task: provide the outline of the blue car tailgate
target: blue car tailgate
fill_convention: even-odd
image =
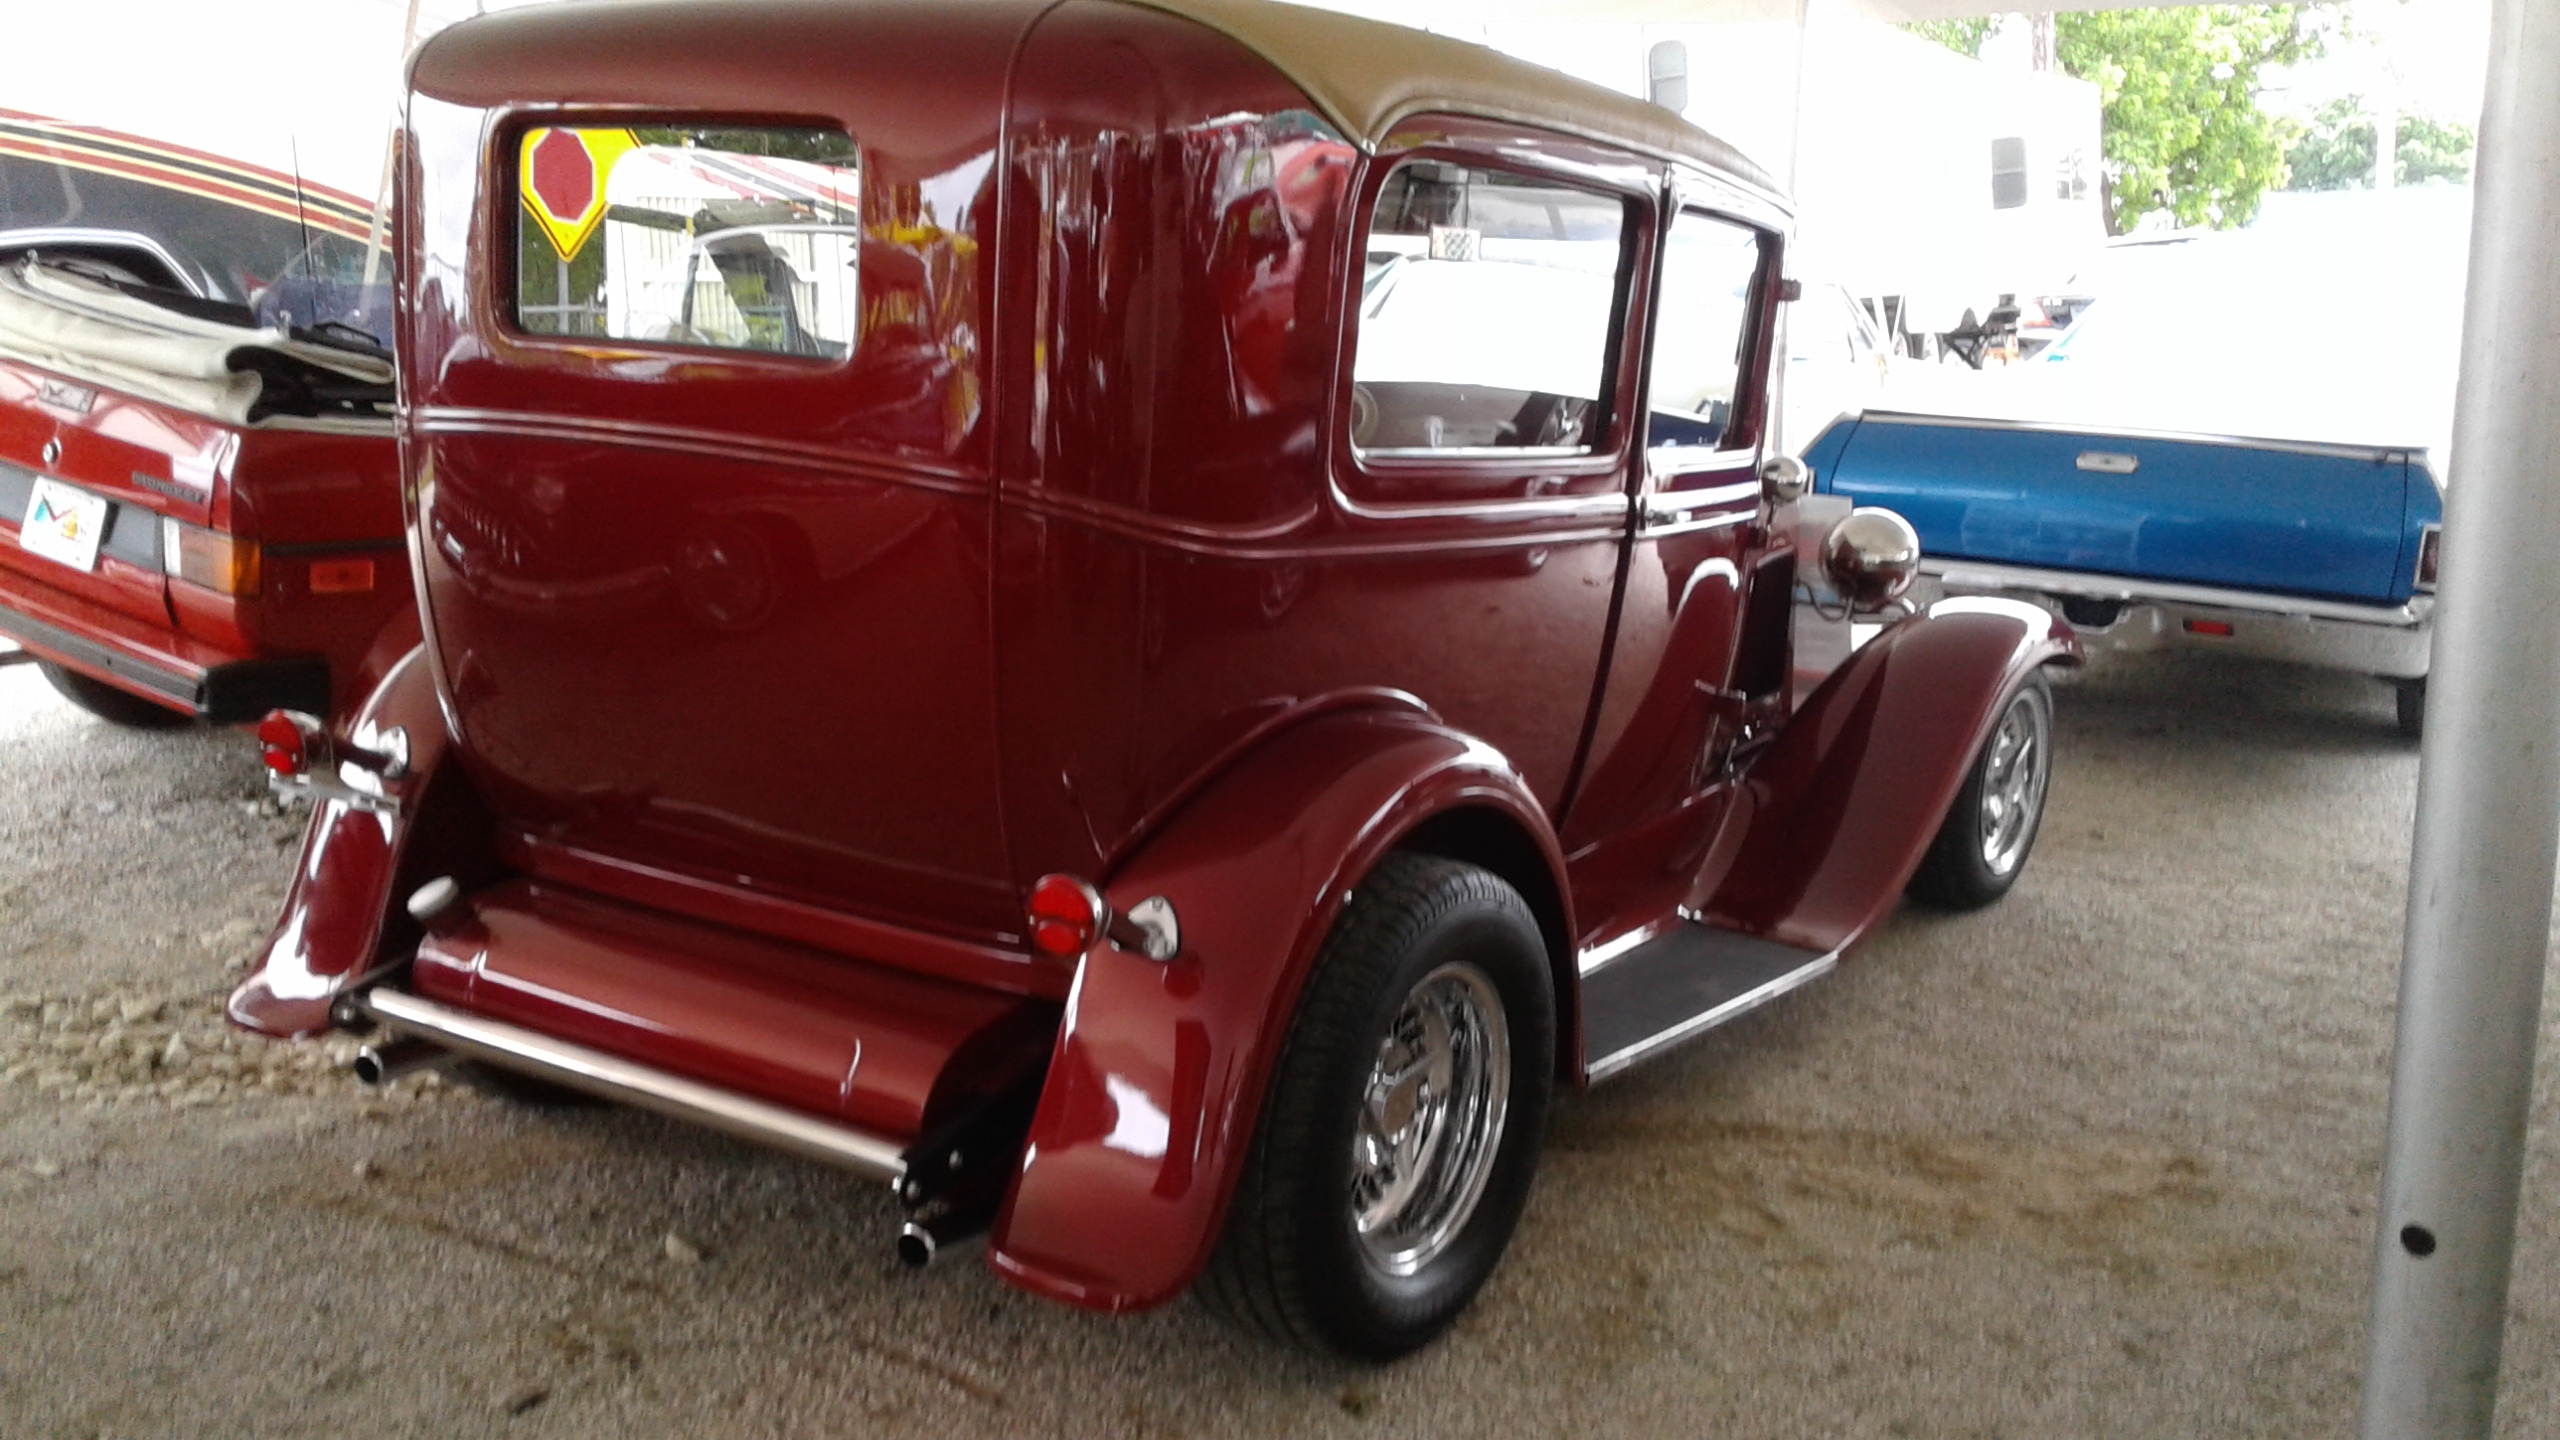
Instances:
[[[2124,433],[2083,432],[2016,424],[1870,414],[1812,448],[1825,453],[1821,489],[1897,510],[1916,527],[1928,555],[2379,603],[2405,601],[2411,586],[2405,540],[2410,467],[2407,452]]]

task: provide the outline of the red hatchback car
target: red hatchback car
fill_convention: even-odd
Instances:
[[[123,725],[253,721],[277,706],[330,713],[363,698],[417,639],[391,428],[392,373],[387,349],[343,319],[364,269],[369,206],[276,172],[122,133],[0,110],[0,637],[16,641],[70,700]]]
[[[1826,972],[1905,892],[1980,905],[2011,885],[2034,839],[2051,758],[2046,664],[2077,659],[2067,632],[2039,610],[1993,601],[1897,606],[1919,553],[1896,516],[1809,517],[1801,465],[1764,455],[1787,210],[1748,161],[1664,111],[1437,37],[1259,0],[671,2],[517,11],[443,32],[412,65],[398,224],[402,448],[426,638],[344,729],[274,716],[268,761],[319,801],[283,920],[231,1015],[271,1035],[379,1025],[370,1078],[457,1058],[709,1123],[890,1182],[914,1260],[983,1229],[996,1272],[1037,1292],[1104,1311],[1157,1305],[1194,1284],[1240,1320],[1294,1341],[1383,1358],[1438,1334],[1496,1265],[1526,1198],[1552,1091],[1601,1079]]]

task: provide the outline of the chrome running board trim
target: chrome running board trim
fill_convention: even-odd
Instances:
[[[1582,950],[1578,955],[1577,966],[1579,974],[1586,978],[1610,963],[1654,940],[1670,928],[1671,924],[1655,924],[1636,928],[1602,944]]]
[[[1836,969],[1836,955],[1826,955],[1806,965],[1778,977],[1668,1029],[1592,1063],[1587,1069],[1588,1080],[1595,1083],[1623,1070],[1652,1055],[1727,1022]]]
[[[1592,1084],[1750,1012],[1838,968],[1841,952],[1819,953],[1710,927],[1692,919],[1586,979],[1582,1000],[1582,1037],[1587,1045],[1609,1045],[1581,1071],[1586,1084]],[[1670,1023],[1653,1030],[1655,1017],[1667,1017]]]
[[[364,1013],[399,1034],[415,1037],[494,1065],[779,1148],[895,1185],[905,1175],[904,1147],[894,1141],[537,1032],[428,1001],[405,992],[380,988],[366,992],[360,1003]]]

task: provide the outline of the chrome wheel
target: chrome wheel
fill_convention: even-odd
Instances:
[[[1352,1141],[1350,1205],[1355,1238],[1370,1261],[1389,1275],[1412,1276],[1445,1250],[1472,1215],[1499,1153],[1511,1083],[1510,1035],[1504,1006],[1492,980],[1475,965],[1461,961],[1440,965],[1411,988],[1389,1025],[1370,1069]]]
[[[1978,831],[1981,859],[1993,877],[2007,877],[2021,864],[2035,835],[2050,774],[2051,712],[2043,691],[2032,687],[2020,691],[2012,700],[1990,742],[1985,756]]]

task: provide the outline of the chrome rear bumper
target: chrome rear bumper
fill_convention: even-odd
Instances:
[[[2066,598],[2121,605],[2119,617],[2105,625],[2072,624],[2088,652],[2196,649],[2344,670],[2391,679],[2418,679],[2428,674],[2434,597],[2421,595],[2400,606],[2377,606],[2108,575],[1937,559],[1926,560],[1913,598],[1925,604],[1945,595],[1997,595],[2024,600],[2063,615]]]
[[[376,988],[355,1002],[362,1013],[399,1035],[423,1040],[470,1058],[779,1148],[896,1185],[906,1174],[905,1149],[897,1142],[603,1052],[429,1001],[401,991]]]

